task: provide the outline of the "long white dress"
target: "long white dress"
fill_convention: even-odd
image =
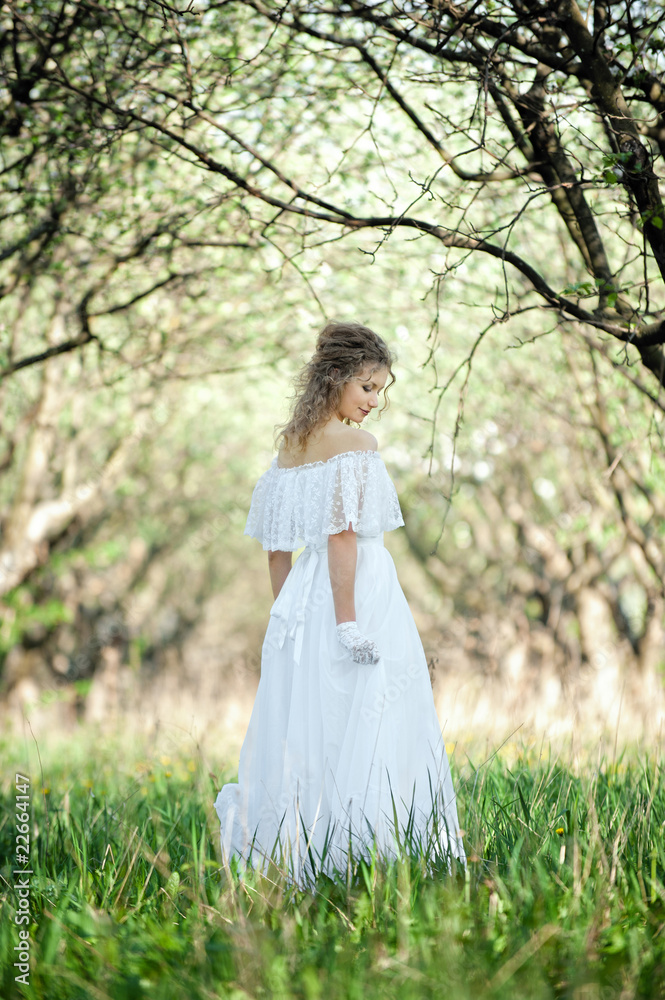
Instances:
[[[225,861],[236,855],[241,864],[265,869],[272,854],[298,882],[320,872],[346,872],[348,859],[375,852],[379,857],[392,858],[403,848],[449,863],[451,858],[465,859],[445,745],[435,708],[424,650],[382,534],[404,524],[394,486],[378,451],[355,451],[290,469],[278,467],[277,458],[255,485],[245,533],[258,539],[266,550],[294,551],[304,546],[272,607],[262,650],[261,677],[239,764],[238,783],[226,784],[214,803],[221,825],[221,846]],[[327,537],[350,526],[358,533],[355,603],[359,630],[377,643],[381,657],[375,665],[356,664],[338,640],[328,566]]]

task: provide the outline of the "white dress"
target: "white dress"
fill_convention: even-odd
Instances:
[[[238,782],[223,786],[214,804],[221,823],[221,848],[226,861],[236,854],[241,864],[265,869],[270,854],[298,881],[320,872],[346,871],[349,859],[374,852],[386,858],[395,857],[401,844],[426,856],[427,861],[465,859],[446,750],[434,704],[425,654],[414,621],[397,578],[393,560],[383,543],[383,533],[403,525],[397,494],[380,455],[373,451],[352,451],[322,461],[288,469],[277,466],[277,458],[255,485],[245,533],[258,539],[266,550],[293,551],[303,546],[272,608],[263,646],[260,684],[240,756]],[[358,533],[355,604],[359,630],[377,643],[381,657],[375,665],[358,665],[338,641],[328,566],[327,537],[350,526]]]

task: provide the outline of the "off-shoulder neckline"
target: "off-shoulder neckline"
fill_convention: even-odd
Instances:
[[[278,465],[278,455],[273,460],[273,467],[281,472],[292,472],[308,468],[318,467],[322,467],[341,457],[360,454],[376,455],[380,457],[378,450],[372,449],[358,449],[356,450],[346,451],[338,453],[327,460],[323,460],[314,462],[306,463],[290,467],[282,467]]]

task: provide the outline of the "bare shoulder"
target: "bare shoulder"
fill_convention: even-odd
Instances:
[[[298,452],[284,446],[279,449],[277,457],[277,463],[280,468],[293,468],[309,463],[324,462],[340,454],[357,451],[378,451],[378,443],[373,434],[361,428],[353,428],[347,425],[342,424],[333,429],[326,429],[320,434],[314,435],[302,451]]]
[[[361,428],[352,428],[344,426],[344,433],[336,434],[334,439],[329,442],[334,447],[331,456],[350,451],[374,451],[378,450],[378,444],[377,440],[373,434],[366,430]]]
[[[300,452],[293,450],[288,447],[282,446],[277,453],[277,463],[280,468],[290,468],[297,467],[310,459],[306,452]]]
[[[292,467],[295,463],[292,456],[284,446],[279,448],[277,455],[277,463],[279,467],[284,468]]]

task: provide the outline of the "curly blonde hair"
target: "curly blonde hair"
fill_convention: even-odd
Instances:
[[[367,365],[371,365],[371,372],[384,367],[388,369],[389,379],[385,387],[386,391],[395,381],[392,369],[395,359],[385,342],[371,329],[355,322],[330,322],[319,334],[313,356],[295,378],[295,397],[290,418],[285,425],[278,429],[277,446],[284,445],[303,450],[308,438],[317,426],[332,415],[339,403],[344,385],[359,374]],[[384,392],[384,402],[380,412],[388,407],[388,399]]]

